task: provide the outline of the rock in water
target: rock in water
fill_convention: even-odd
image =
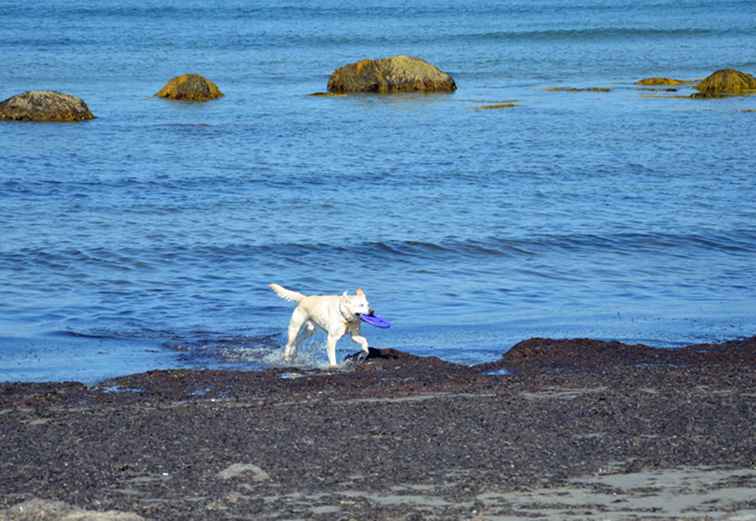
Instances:
[[[63,93],[52,91],[28,91],[0,102],[0,120],[25,121],[33,121],[70,122],[94,119],[94,116],[85,102],[78,97]]]
[[[677,86],[681,85],[685,83],[685,81],[663,77],[651,77],[647,78],[644,78],[636,82],[637,85],[650,86]]]
[[[177,100],[192,101],[208,101],[222,97],[223,95],[216,84],[200,75],[194,74],[184,74],[170,80],[160,91],[156,93],[156,96]]]
[[[508,109],[517,107],[517,103],[513,102],[502,102],[498,103],[480,105],[477,110],[487,110]]]
[[[550,92],[561,93],[565,92],[576,93],[586,92],[601,93],[606,93],[611,92],[612,88],[602,87],[587,87],[583,88],[573,87],[551,87],[545,89],[546,92]]]
[[[377,93],[386,94],[408,92],[452,92],[456,90],[456,85],[451,75],[442,71],[433,65],[419,58],[401,55],[375,60],[367,59],[340,67],[333,72],[328,81],[328,91],[334,93]]]
[[[708,98],[756,94],[756,78],[749,74],[733,69],[723,69],[715,72],[703,80],[695,88],[700,92],[693,94],[693,97],[700,98]]]

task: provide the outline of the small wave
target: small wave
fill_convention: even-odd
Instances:
[[[706,28],[678,28],[662,29],[638,27],[596,27],[553,30],[503,31],[466,33],[405,35],[401,43],[406,46],[413,46],[453,42],[460,44],[469,43],[559,43],[604,41],[638,39],[683,39],[728,36],[750,36],[756,33],[756,29],[730,29],[726,30]],[[324,48],[366,46],[382,48],[395,46],[395,38],[389,35],[382,35],[359,33],[316,33],[270,35],[265,39],[256,34],[237,35],[221,42],[192,42],[194,46],[225,50],[259,48]]]
[[[77,39],[66,37],[51,36],[42,38],[0,38],[0,47],[9,48],[18,48],[26,50],[30,49],[49,48],[67,48],[76,46],[91,45],[100,43],[94,40],[84,39]]]
[[[48,336],[54,337],[75,338],[99,340],[99,339],[106,340],[120,339],[118,335],[110,334],[106,332],[83,332],[67,330],[55,330],[48,333]]]
[[[129,245],[113,249],[104,247],[51,249],[47,247],[28,247],[13,251],[5,251],[0,259],[0,268],[17,271],[34,270],[41,266],[57,269],[63,266],[94,267],[105,270],[125,272],[150,270],[154,266],[161,266],[168,262],[172,264],[201,263],[211,262],[216,265],[240,262],[247,263],[256,258],[266,262],[275,259],[285,262],[302,262],[315,259],[354,258],[369,262],[379,260],[387,262],[418,259],[439,260],[446,258],[478,258],[495,256],[528,257],[547,255],[557,252],[572,253],[610,253],[618,255],[632,255],[642,253],[663,253],[686,257],[701,251],[734,254],[756,254],[756,230],[740,230],[687,234],[657,233],[635,233],[544,235],[524,238],[491,237],[479,239],[450,239],[434,241],[403,240],[358,242],[350,244],[332,244],[324,242],[301,242],[257,244],[241,243],[217,244],[170,244],[145,250]]]
[[[527,2],[490,3],[477,6],[467,6],[454,3],[446,5],[416,3],[407,5],[384,5],[351,3],[335,6],[287,5],[178,5],[80,5],[65,3],[58,6],[47,6],[43,9],[31,9],[25,4],[3,6],[7,15],[32,17],[53,17],[66,19],[87,17],[146,18],[151,20],[164,18],[177,19],[235,19],[282,20],[324,18],[351,19],[380,18],[432,18],[464,15],[495,16],[521,16],[538,13],[572,13],[623,12],[638,8],[637,2],[555,2],[551,3]],[[736,9],[741,6],[745,8],[753,7],[751,0],[705,0],[694,3],[696,8],[723,9]],[[646,2],[642,9],[650,11],[660,10],[664,11],[690,9],[686,2],[662,2]]]
[[[632,27],[599,27],[595,28],[550,30],[512,31],[491,32],[447,35],[444,39],[468,42],[479,41],[493,41],[497,42],[508,41],[548,42],[559,41],[582,41],[639,38],[684,38],[719,35],[723,31],[703,28],[669,29],[663,29]],[[750,35],[753,31],[748,31]]]
[[[576,27],[560,29],[546,29],[443,33],[436,32],[403,35],[402,46],[414,46],[439,43],[554,43],[604,41],[635,39],[685,39],[729,36],[752,36],[756,31],[754,27],[729,28],[701,27],[626,27],[606,25],[595,27]],[[170,7],[154,8],[81,8],[61,11],[57,16],[74,18],[85,17],[89,18],[110,17],[157,19],[165,18],[173,21],[183,19],[285,19],[300,18],[307,21],[317,17],[337,20],[341,18],[390,17],[396,16],[396,12],[390,10],[382,16],[374,12],[366,13],[362,11],[294,8],[272,9],[233,9],[221,10],[206,8]],[[332,31],[277,32],[263,35],[256,32],[230,34],[223,39],[193,40],[182,43],[197,49],[225,50],[263,48],[330,48],[364,46],[383,48],[396,47],[396,37],[390,34],[377,34],[373,32],[343,32],[336,30]],[[0,48],[62,48],[98,45],[104,43],[96,39],[53,36],[30,38],[24,37],[0,38]],[[170,46],[176,43],[173,38],[167,39],[158,34],[138,44],[152,47],[156,45]],[[428,15],[419,11],[410,13],[419,17]],[[475,16],[485,16],[485,11],[474,11]],[[511,14],[506,11],[500,15]]]
[[[185,19],[194,20],[198,19],[209,20],[292,20],[299,19],[310,20],[314,18],[376,18],[418,16],[426,16],[430,14],[438,14],[438,10],[416,9],[401,9],[390,7],[371,6],[367,7],[336,7],[282,6],[267,5],[259,6],[167,6],[97,6],[66,5],[57,7],[41,9],[30,9],[24,6],[11,6],[6,10],[8,16],[23,16],[27,18],[54,18],[63,20],[87,18],[140,18],[152,20],[161,19],[180,20]]]
[[[49,331],[48,336],[57,337],[74,338],[98,340],[155,340],[164,341],[178,338],[176,333],[168,330],[160,330],[144,328],[126,329],[120,330],[104,328],[94,328],[90,329],[76,330],[70,329]]]
[[[102,247],[86,248],[76,248],[72,247],[57,249],[34,247],[27,247],[14,252],[5,252],[0,259],[0,268],[5,268],[17,271],[23,271],[31,269],[36,269],[40,266],[55,270],[67,268],[88,266],[103,269],[125,272],[149,269],[149,265],[141,258],[132,256],[123,249],[114,249]]]
[[[483,239],[443,240],[437,242],[425,241],[385,241],[358,243],[347,246],[339,246],[324,244],[295,244],[262,246],[267,253],[284,256],[334,252],[338,254],[345,254],[386,259],[409,257],[434,259],[447,256],[477,257],[498,256],[537,256],[559,251],[584,253],[597,252],[612,252],[620,254],[665,251],[684,254],[702,250],[732,253],[756,253],[756,230],[742,230],[734,232],[715,232],[707,234],[666,234],[642,233],[548,235],[522,239],[491,237]]]

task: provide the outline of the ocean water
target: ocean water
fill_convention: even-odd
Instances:
[[[756,73],[756,5],[753,1],[595,0],[399,1],[241,2],[124,0],[15,2],[0,0],[0,100],[29,89],[53,89],[79,95],[98,117],[84,124],[0,123],[0,380],[96,380],[109,376],[161,367],[236,367],[254,369],[276,364],[291,307],[265,287],[271,281],[308,294],[333,293],[364,287],[375,310],[393,322],[391,330],[363,327],[371,343],[466,363],[493,360],[518,341],[532,336],[605,338],[667,346],[748,336],[756,332],[756,150],[753,144],[756,98],[691,101],[689,87],[673,92],[638,89],[632,82],[651,74],[697,80],[724,66]],[[335,67],[364,58],[396,54],[419,55],[455,76],[459,89],[452,95],[315,97]],[[186,72],[202,73],[219,84],[226,97],[206,104],[172,103],[151,96],[171,77]],[[325,364],[322,336],[314,339],[299,361],[306,364]],[[547,87],[611,87],[608,93],[553,93]],[[516,100],[514,110],[478,110],[479,105]],[[344,338],[340,356],[358,348]]]

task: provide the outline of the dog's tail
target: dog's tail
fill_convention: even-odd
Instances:
[[[289,290],[277,284],[273,283],[268,286],[281,298],[288,301],[299,302],[306,297],[304,294],[294,291]]]

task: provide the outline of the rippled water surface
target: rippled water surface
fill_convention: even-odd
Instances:
[[[265,287],[273,281],[306,293],[336,293],[364,286],[375,309],[395,324],[389,331],[364,327],[370,342],[469,363],[496,358],[516,341],[533,336],[586,336],[671,345],[749,335],[756,333],[756,149],[753,145],[756,97],[705,101],[686,99],[689,87],[674,93],[638,89],[632,82],[650,74],[695,80],[725,66],[756,73],[756,4],[750,1],[617,0],[464,2],[331,2],[305,3],[76,1],[0,2],[0,99],[31,89],[56,89],[82,96],[98,119],[73,125],[7,123],[0,125],[0,380],[93,379],[156,367],[221,365],[254,368],[274,364],[291,308]],[[331,70],[346,62],[401,53],[421,56],[453,74],[460,89],[452,95],[384,97],[309,97],[324,88]],[[168,78],[192,70],[214,79],[227,96],[206,104],[171,103],[152,96]],[[552,93],[547,87],[611,87],[609,93]],[[323,363],[322,339],[316,339],[303,363]],[[514,110],[477,110],[481,104],[516,100]],[[354,349],[345,338],[341,354]]]

